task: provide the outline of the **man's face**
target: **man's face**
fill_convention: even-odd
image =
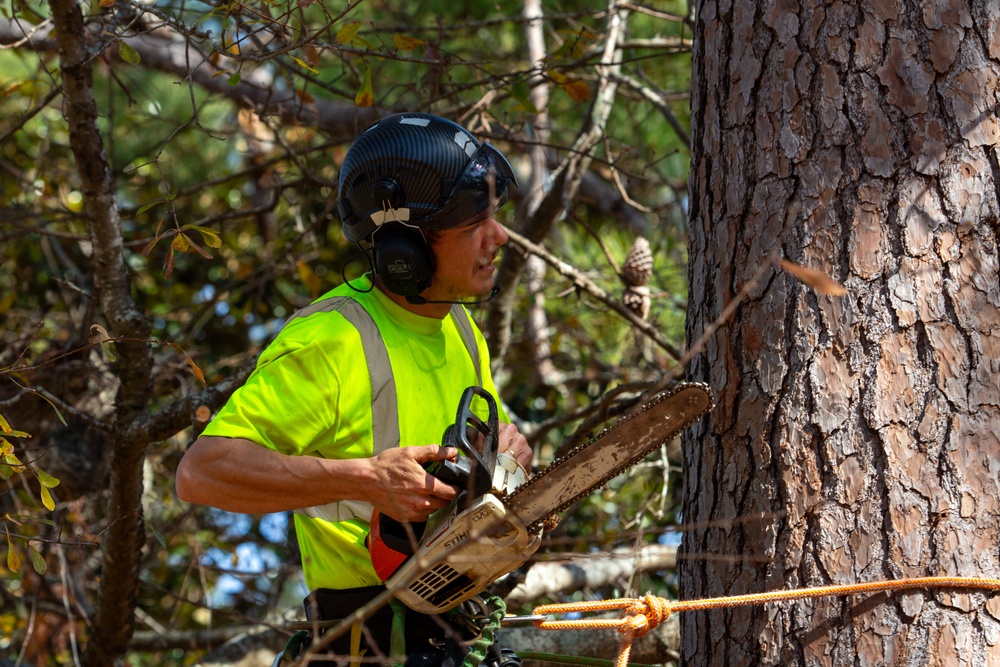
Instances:
[[[473,224],[440,231],[432,247],[436,261],[436,268],[431,285],[423,294],[424,298],[448,300],[467,299],[471,297],[482,298],[488,296],[494,285],[494,262],[497,257],[500,246],[507,242],[508,234],[492,216]]]

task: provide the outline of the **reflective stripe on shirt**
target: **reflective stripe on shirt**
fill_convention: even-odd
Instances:
[[[371,383],[372,408],[373,456],[400,445],[399,418],[395,384],[387,349],[377,326],[368,311],[359,303],[350,297],[338,296],[319,301],[297,312],[291,319],[308,316],[318,312],[337,311],[356,328],[360,336]],[[334,522],[356,519],[370,521],[374,508],[370,503],[356,500],[345,500],[294,510],[299,514]],[[451,315],[468,352],[473,361],[480,387],[483,383],[478,348],[469,315],[461,305],[456,304],[451,309]]]

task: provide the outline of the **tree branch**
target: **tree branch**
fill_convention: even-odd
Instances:
[[[571,280],[574,284],[602,302],[609,308],[613,310],[654,341],[675,359],[681,358],[681,352],[671,345],[654,326],[640,318],[622,304],[619,299],[614,298],[578,270],[556,257],[540,246],[535,244],[526,237],[510,229],[505,228],[509,235],[511,241],[529,253],[540,257],[552,266],[557,272]]]
[[[123,232],[117,204],[114,182],[97,125],[98,111],[93,95],[92,59],[87,47],[81,6],[74,0],[50,0],[51,15],[58,41],[65,117],[91,235],[94,281],[101,309],[109,325],[117,335],[140,341],[149,339],[149,324],[142,309],[134,302],[123,250]],[[102,546],[102,567],[106,575],[100,579],[98,609],[94,616],[84,656],[86,667],[108,667],[126,651],[133,629],[141,551],[144,541],[141,499],[145,443],[124,438],[126,426],[146,412],[151,391],[151,354],[148,343],[124,342],[117,347],[121,356],[114,368],[120,382],[115,401],[115,418],[109,440],[112,464],[108,514],[113,519]]]
[[[619,72],[614,76],[618,81],[636,91],[657,108],[674,130],[684,146],[690,149],[690,136],[670,108],[666,105],[665,95],[636,79]]]
[[[175,75],[195,83],[209,92],[254,109],[260,116],[276,116],[286,123],[300,123],[320,129],[342,142],[352,139],[384,113],[376,108],[359,108],[352,102],[340,102],[318,99],[304,104],[294,89],[277,90],[270,86],[270,82],[255,81],[252,76],[243,77],[237,85],[230,85],[228,77],[218,75],[226,71],[213,64],[210,53],[205,53],[177,33],[167,28],[163,28],[155,34],[142,34],[122,40],[136,51],[144,67]],[[41,51],[54,51],[57,47],[48,30],[37,30],[26,40],[25,35],[35,28],[16,19],[0,20],[0,43],[8,48],[22,42],[31,48]],[[163,31],[179,38],[173,39],[162,36]]]
[[[625,31],[628,10],[616,0],[609,0],[608,31],[601,62],[598,66],[599,84],[589,113],[567,158],[554,174],[551,186],[534,211],[518,224],[528,241],[536,243],[545,238],[562,212],[568,209],[575,197],[581,181],[592,159],[591,151],[601,140],[617,89],[615,75],[620,71],[621,51],[617,46]],[[500,266],[497,282],[501,289],[499,296],[489,304],[487,330],[493,349],[493,363],[496,368],[502,365],[508,347],[515,287],[523,271],[527,256],[519,253],[507,253]]]
[[[528,571],[523,582],[516,586],[506,598],[508,606],[520,606],[545,597],[550,598],[588,588],[597,588],[614,584],[622,579],[627,579],[637,572],[673,569],[676,565],[676,547],[661,545],[647,545],[638,550],[630,548],[614,550],[611,554],[602,553],[597,556],[582,556],[558,562],[535,562]]]
[[[197,421],[195,412],[203,406],[213,410],[221,406],[238,387],[242,385],[254,368],[255,359],[251,359],[235,373],[228,376],[220,382],[198,393],[178,400],[154,415],[148,415],[133,422],[127,432],[127,438],[146,442],[157,442],[169,438]]]

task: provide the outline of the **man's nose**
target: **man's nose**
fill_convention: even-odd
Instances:
[[[509,239],[509,235],[506,230],[492,215],[489,219],[489,223],[491,226],[491,233],[493,240],[496,245],[504,245]]]

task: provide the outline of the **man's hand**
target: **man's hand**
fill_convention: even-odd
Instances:
[[[518,430],[515,425],[501,422],[499,425],[498,442],[498,453],[507,453],[516,459],[520,465],[530,472],[532,459],[532,451],[525,437]]]
[[[367,499],[376,510],[399,521],[410,522],[424,521],[435,511],[445,506],[459,494],[458,489],[436,478],[425,471],[422,464],[437,460],[454,459],[458,454],[458,449],[434,445],[391,448],[370,459],[375,471],[376,484]]]

